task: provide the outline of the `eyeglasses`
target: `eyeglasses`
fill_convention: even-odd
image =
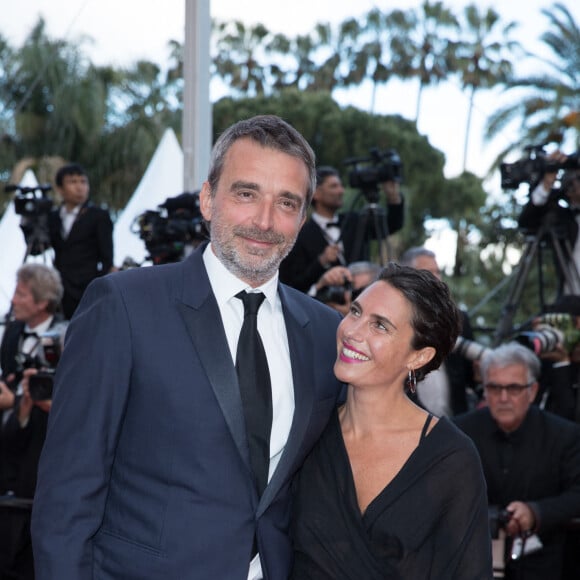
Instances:
[[[516,397],[521,395],[525,390],[531,387],[534,383],[533,382],[523,385],[515,383],[505,385],[501,385],[493,383],[488,383],[484,385],[485,390],[494,395],[500,395],[502,391],[506,391],[508,395]]]

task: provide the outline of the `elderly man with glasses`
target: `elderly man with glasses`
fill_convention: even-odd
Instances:
[[[539,409],[533,402],[537,393],[540,361],[527,347],[514,343],[507,343],[485,353],[481,360],[481,374],[487,406],[455,418],[455,422],[474,442],[480,454],[488,488],[488,500],[490,507],[498,508],[501,515],[499,525],[506,534],[504,578],[522,580],[559,579],[564,577],[564,550],[567,526],[572,519],[580,516],[580,425]]]

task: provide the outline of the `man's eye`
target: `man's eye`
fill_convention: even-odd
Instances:
[[[296,200],[285,198],[284,198],[280,200],[280,204],[283,209],[292,211],[296,211],[300,208],[300,204]]]

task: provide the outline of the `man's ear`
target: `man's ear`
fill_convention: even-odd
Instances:
[[[203,217],[206,222],[211,221],[212,207],[212,200],[209,182],[205,181],[202,186],[199,196],[200,204],[200,210]]]

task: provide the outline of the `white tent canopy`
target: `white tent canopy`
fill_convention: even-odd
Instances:
[[[114,264],[119,267],[127,257],[140,264],[146,259],[147,253],[143,240],[140,239],[139,234],[131,231],[136,218],[147,210],[154,210],[169,197],[173,197],[182,193],[183,181],[183,154],[173,130],[169,128],[165,132],[138,186],[125,208],[116,221],[114,228]]]

